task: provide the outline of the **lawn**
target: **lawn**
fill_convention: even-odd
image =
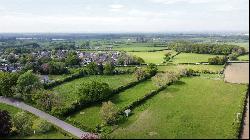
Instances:
[[[188,53],[180,53],[180,54],[174,57],[173,62],[174,63],[195,63],[204,62],[208,62],[208,59],[216,56],[223,56],[221,55],[216,55],[204,54]]]
[[[245,55],[243,55],[238,57],[238,60],[243,61],[249,61],[249,54]]]
[[[110,135],[111,138],[163,138],[173,139],[176,138],[186,138],[190,139],[195,138],[237,138],[236,129],[233,124],[235,123],[236,115],[240,110],[240,105],[247,89],[246,85],[241,85],[225,83],[221,80],[215,80],[199,77],[195,77],[191,78],[184,78],[175,84],[170,86],[166,89],[148,100],[143,104],[132,111],[134,115],[128,118],[128,120],[112,133]]]
[[[39,134],[28,136],[13,136],[8,138],[15,139],[49,139],[47,138],[51,139],[53,138],[54,139],[69,139],[70,137],[64,135],[58,131],[56,130],[54,130],[45,134]],[[11,114],[9,115],[13,118],[14,117],[16,113],[21,112],[22,110],[15,107],[10,106],[2,103],[0,103],[0,109],[2,110],[6,110]],[[28,113],[31,115],[32,115],[34,119],[37,118],[37,117],[32,114]]]
[[[115,95],[110,99],[109,100],[115,104],[120,109],[130,104],[136,100],[137,99],[143,96],[153,90],[157,89],[157,87],[153,84],[151,80],[148,80],[135,86],[120,93]],[[101,119],[100,112],[101,104],[97,104],[97,105],[89,107],[80,111],[73,115],[69,117],[70,119],[82,124],[90,128],[95,128],[96,125],[101,124],[102,120]]]
[[[170,50],[166,50],[164,51],[148,52],[128,52],[131,54],[142,58],[143,60],[144,58],[145,63],[152,63],[159,64],[163,63],[164,59],[164,53],[165,55],[168,51],[169,52],[173,55],[177,54],[176,53],[175,51]]]
[[[193,70],[202,72],[203,70],[207,70],[209,71],[218,73],[223,70],[223,65],[168,65],[166,66],[158,66],[158,70],[161,71],[175,71],[180,69],[181,68],[188,68],[193,69]]]
[[[101,76],[101,75],[85,77],[81,78],[65,83],[54,88],[52,90],[59,94],[59,95],[63,97],[66,102],[66,103],[70,104],[74,101],[78,99],[78,97],[76,93],[75,93],[78,86],[80,86],[81,83],[85,81],[95,80],[98,81],[108,83],[111,88],[114,89],[115,89],[121,86],[126,85],[131,82],[136,80],[134,76],[130,74],[125,74],[127,75],[123,75],[105,76]]]

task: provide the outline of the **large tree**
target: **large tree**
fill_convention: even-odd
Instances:
[[[25,74],[20,75],[17,81],[16,92],[16,97],[20,98],[24,100],[31,101],[32,95],[34,92],[35,91],[41,88],[42,86],[39,79],[36,75],[31,72],[33,71],[28,71],[24,73]]]
[[[19,112],[14,116],[13,121],[13,127],[15,128],[13,128],[19,135],[24,136],[28,135],[32,133],[32,117],[25,112],[23,111],[24,112]]]
[[[0,72],[0,96],[11,97],[14,95],[14,88],[17,82],[18,76],[18,74],[16,73]]]
[[[103,73],[107,75],[112,75],[115,68],[113,64],[109,62],[104,65],[104,69]]]

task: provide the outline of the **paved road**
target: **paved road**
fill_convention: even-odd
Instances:
[[[61,120],[57,119],[57,118],[50,115],[44,112],[26,104],[23,102],[15,100],[15,99],[3,97],[0,96],[0,103],[4,103],[27,111],[53,124],[66,131],[79,138],[81,138],[82,135],[87,135],[91,133],[81,131],[81,130]]]
[[[245,115],[243,127],[243,132],[241,136],[241,139],[249,139],[249,97],[248,95],[247,101],[246,114]]]

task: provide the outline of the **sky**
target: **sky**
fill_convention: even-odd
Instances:
[[[0,32],[55,32],[97,33],[136,32],[200,32],[207,31],[211,32],[218,31],[243,31],[248,32],[249,28],[249,0],[0,0]]]

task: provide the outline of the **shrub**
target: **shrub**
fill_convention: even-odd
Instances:
[[[106,124],[111,125],[115,123],[116,123],[117,119],[117,116],[116,116],[118,112],[118,110],[116,106],[110,101],[106,102],[105,101],[102,105],[100,113],[103,120]]]
[[[13,121],[13,125],[14,129],[19,135],[24,136],[32,134],[32,119],[30,115],[29,115],[25,112],[19,112],[14,116]]]
[[[134,73],[134,75],[138,81],[146,78],[148,75],[142,68],[137,68]]]
[[[156,64],[151,63],[149,64],[148,65],[146,69],[146,71],[149,75],[153,76],[157,73],[158,69],[156,65]]]
[[[0,128],[0,137],[2,137],[9,136],[11,131],[12,124],[11,123],[11,118],[8,111],[4,110],[0,110],[0,125],[1,123]]]
[[[93,62],[92,62],[88,64],[87,64],[86,68],[86,72],[90,75],[97,75],[99,70],[98,71],[98,67],[97,63]]]
[[[107,63],[104,65],[104,69],[103,73],[107,75],[112,75],[114,71],[115,68],[113,64],[111,63]]]
[[[223,56],[225,57],[221,57],[217,56],[216,57],[210,58],[208,59],[208,63],[212,65],[224,65],[227,61],[227,57]]]
[[[36,132],[37,133],[45,133],[51,131],[53,129],[53,125],[49,123],[45,120],[39,119],[39,118],[33,121],[33,126],[32,127]]]

